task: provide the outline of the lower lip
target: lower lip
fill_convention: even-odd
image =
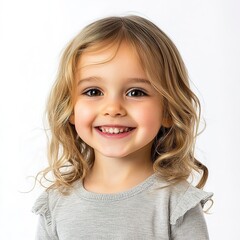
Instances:
[[[112,134],[100,131],[98,128],[95,128],[98,133],[102,136],[106,138],[117,139],[123,138],[128,136],[136,129],[133,129],[130,131],[117,134]]]

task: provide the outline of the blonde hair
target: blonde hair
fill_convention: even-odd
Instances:
[[[49,147],[49,167],[42,171],[43,178],[47,178],[48,173],[52,172],[54,179],[52,187],[70,187],[72,183],[85,177],[94,162],[94,154],[93,149],[80,139],[74,126],[68,121],[73,111],[74,105],[75,74],[78,61],[82,53],[97,45],[116,43],[120,44],[121,41],[126,41],[133,46],[137,53],[144,71],[145,71],[149,80],[155,89],[163,96],[164,118],[171,122],[171,128],[161,127],[154,141],[152,148],[153,170],[170,183],[175,183],[189,177],[193,171],[199,172],[201,177],[197,187],[201,188],[205,185],[208,174],[207,168],[194,158],[194,150],[195,142],[198,131],[201,107],[200,109],[200,103],[196,95],[190,89],[187,72],[183,61],[176,47],[166,34],[150,21],[144,18],[137,16],[127,16],[123,17],[108,17],[94,22],[83,29],[68,45],[63,53],[57,77],[49,97],[47,107],[47,113],[51,136]]]

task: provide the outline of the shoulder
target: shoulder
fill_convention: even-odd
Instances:
[[[51,213],[59,200],[63,195],[56,189],[49,189],[42,192],[42,193],[36,200],[32,208],[32,212],[38,215],[43,215],[49,225],[51,222]]]
[[[32,208],[32,212],[39,215],[48,215],[52,213],[57,207],[67,201],[72,201],[76,196],[75,192],[80,186],[79,182],[75,182],[68,188],[51,188],[47,189],[41,193],[39,197],[36,200]]]
[[[187,182],[181,182],[173,186],[172,197],[173,206],[170,218],[170,223],[175,225],[179,218],[183,217],[187,212],[196,207],[199,205],[203,208],[206,202],[210,200],[212,198],[213,194],[214,193],[204,191],[193,186]]]
[[[186,213],[195,208],[199,206],[203,208],[206,202],[207,202],[212,198],[213,194],[214,193],[204,191],[195,187],[188,182],[186,181],[182,181],[178,183],[174,184],[169,184],[160,179],[156,182],[155,186],[158,186],[159,190],[159,197],[163,197],[166,199],[164,200],[168,202],[170,224],[173,225],[177,223],[179,219],[181,219]]]

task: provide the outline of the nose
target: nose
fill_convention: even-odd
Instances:
[[[110,101],[110,98],[107,102],[103,111],[104,116],[118,117],[122,117],[126,115],[127,112],[126,111],[125,107],[124,107],[122,102],[120,100],[114,99],[116,100],[111,99]]]

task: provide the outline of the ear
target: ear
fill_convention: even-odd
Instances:
[[[75,117],[74,113],[72,113],[69,118],[69,122],[73,125],[75,125]]]
[[[166,128],[170,128],[173,124],[172,119],[171,117],[164,117],[162,120],[162,126]]]

